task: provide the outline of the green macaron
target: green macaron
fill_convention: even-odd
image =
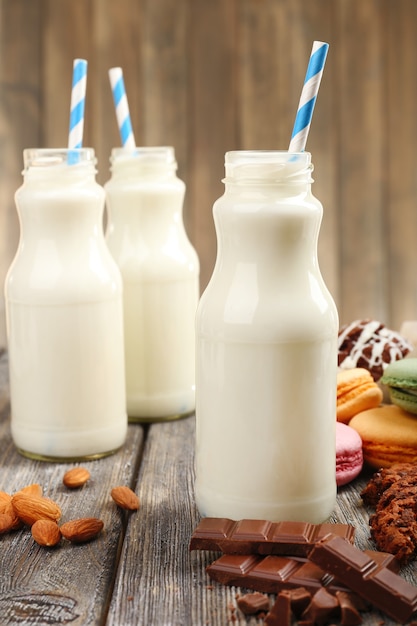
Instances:
[[[400,360],[390,363],[386,368],[380,382],[388,387],[392,403],[409,412],[417,414],[417,358],[405,358]]]

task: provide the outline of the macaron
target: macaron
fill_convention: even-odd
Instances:
[[[363,466],[362,440],[358,433],[351,427],[338,421],[336,424],[336,482],[338,486],[344,485],[356,478],[361,471]]]
[[[346,370],[339,370],[337,376],[337,404],[336,413],[338,422],[348,423],[353,416],[362,411],[379,406],[382,402],[383,394],[381,389],[375,382],[369,371],[363,368],[354,368]]]
[[[354,416],[348,425],[357,431],[362,440],[364,461],[374,468],[379,469],[385,467],[389,467],[395,463],[410,462],[417,462],[417,417],[393,404],[388,404],[361,412]]]
[[[417,358],[407,358],[392,363],[387,367],[380,382],[388,387],[391,400],[392,403],[413,414],[417,414]]]

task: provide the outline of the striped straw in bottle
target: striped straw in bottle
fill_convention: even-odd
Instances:
[[[84,118],[87,76],[87,61],[82,59],[75,59],[73,65],[73,74],[71,98],[70,121],[68,146],[69,150],[74,149],[81,148],[83,141]]]
[[[123,148],[134,149],[135,147],[135,140],[131,122],[127,97],[123,77],[123,73],[121,67],[114,67],[109,70],[109,77],[112,91],[118,126]]]
[[[300,99],[290,143],[289,148],[289,152],[301,152],[305,150],[308,135],[319,88],[327,55],[329,44],[318,41],[314,41]]]

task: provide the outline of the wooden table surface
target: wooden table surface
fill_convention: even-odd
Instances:
[[[27,528],[0,536],[0,625],[37,626],[67,624],[74,626],[103,625],[110,626],[197,626],[254,625],[263,623],[261,619],[247,618],[237,609],[236,595],[245,591],[211,582],[204,568],[219,555],[213,553],[189,552],[188,545],[191,534],[199,519],[193,496],[194,417],[147,426],[129,425],[127,443],[115,455],[85,464],[91,473],[91,480],[79,490],[69,490],[61,483],[64,472],[75,464],[36,462],[17,454],[11,439],[7,352],[0,355],[0,490],[12,493],[31,483],[39,482],[44,487],[44,494],[57,501],[63,512],[62,521],[82,516],[100,517],[106,526],[99,538],[86,544],[75,545],[63,540],[56,548],[44,549],[34,542]],[[339,490],[336,509],[331,520],[350,523],[356,527],[356,543],[361,549],[374,548],[369,538],[368,512],[362,505],[359,493],[367,479],[365,475]],[[110,496],[111,487],[128,484],[139,496],[141,503],[140,511],[127,513],[117,508]],[[362,614],[364,624],[392,626],[393,622],[376,611]],[[412,564],[402,569],[401,575],[417,585],[416,565]]]

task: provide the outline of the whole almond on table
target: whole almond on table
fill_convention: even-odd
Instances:
[[[95,538],[102,530],[104,526],[103,521],[97,518],[81,518],[79,519],[71,520],[61,525],[60,530],[63,537],[72,542],[77,543],[87,542]]]
[[[19,528],[22,526],[22,522],[16,514],[13,508],[12,503],[12,496],[6,493],[7,492],[0,491],[0,515],[7,515],[11,520],[11,527],[7,530],[14,530]],[[2,525],[3,530],[0,530],[0,532],[7,532],[5,529],[7,525],[5,518],[2,521]]]
[[[135,510],[139,509],[140,504],[138,496],[127,486],[119,486],[111,489],[111,497],[119,507],[129,510]]]
[[[56,521],[48,519],[39,519],[32,525],[31,529],[31,533],[33,538],[39,545],[47,547],[52,547],[58,544],[62,537],[61,532]]]
[[[43,490],[41,485],[37,483],[26,486],[17,492],[15,493],[23,493],[39,497],[42,497],[43,493]]]
[[[12,505],[15,513],[19,519],[30,526],[39,519],[49,519],[57,521],[61,518],[61,508],[52,500],[45,497],[39,497],[19,492],[12,496]]]
[[[8,532],[13,529],[13,518],[10,514],[6,513],[0,513],[0,534],[2,534]]]
[[[3,491],[0,491],[0,513],[4,513],[7,512],[7,508],[11,505],[12,496],[7,493]]]
[[[66,472],[63,478],[63,482],[66,487],[71,488],[77,488],[82,486],[89,480],[90,476],[90,472],[86,469],[82,467],[76,467],[71,469]]]

